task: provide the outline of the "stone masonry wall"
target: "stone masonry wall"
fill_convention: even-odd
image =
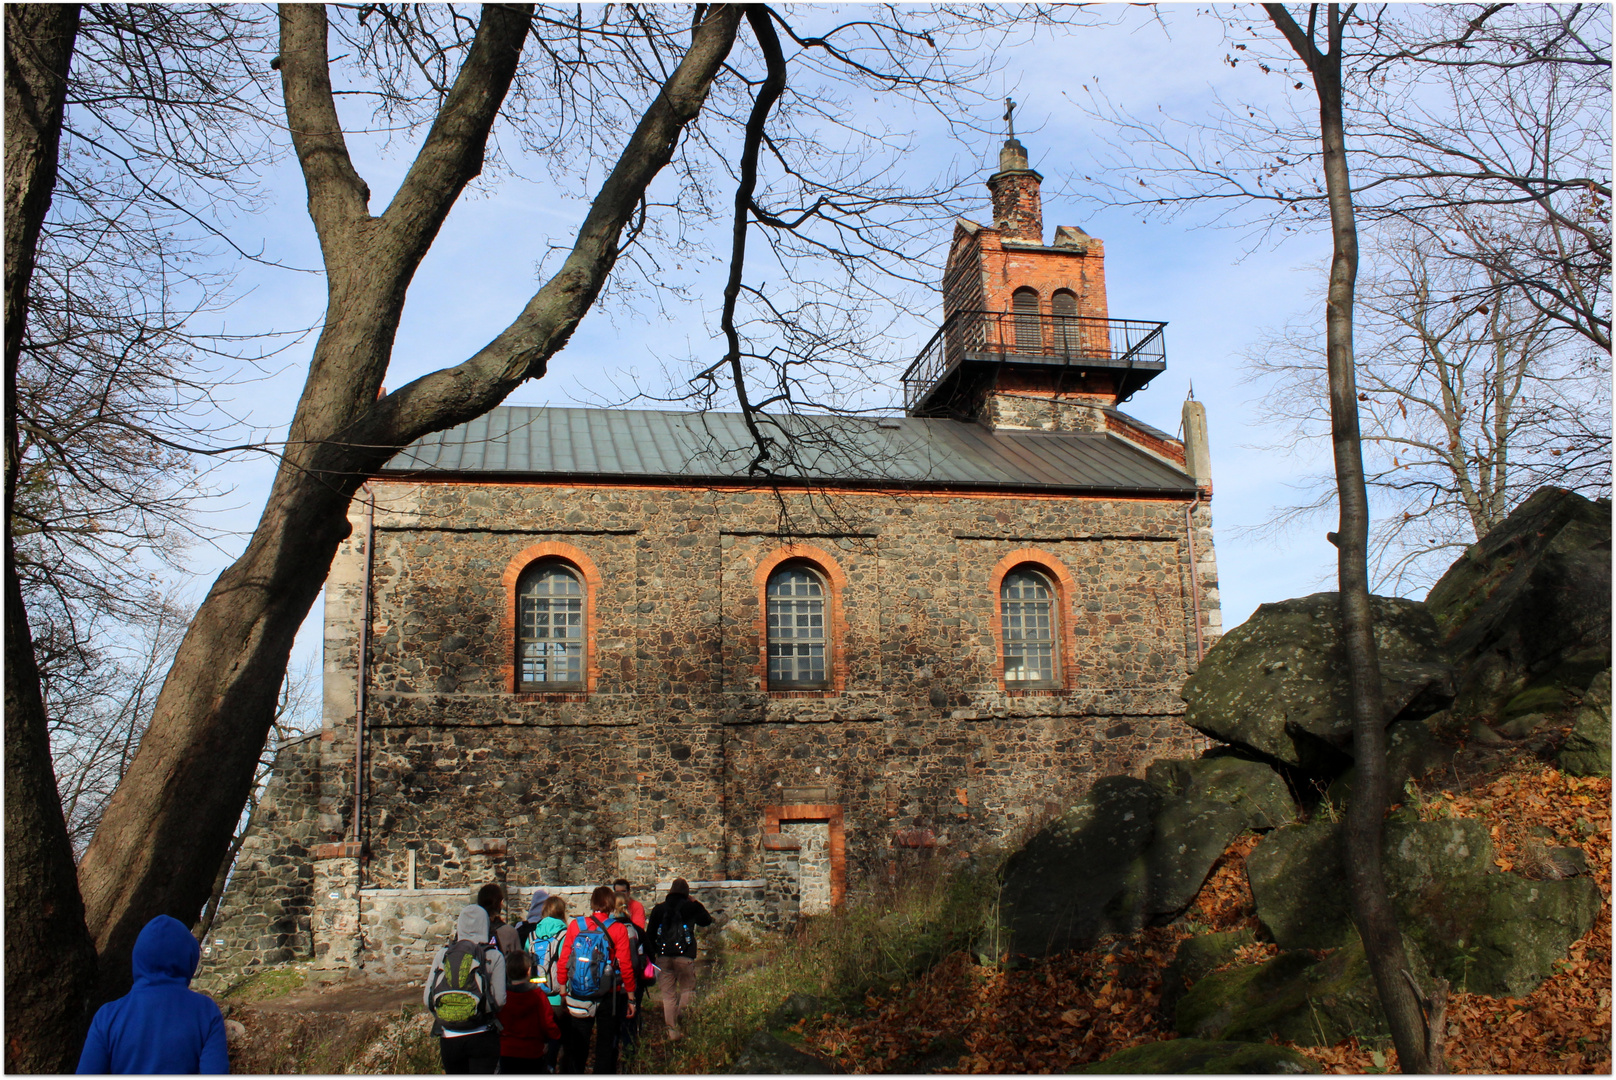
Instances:
[[[764,850],[764,810],[791,788],[816,788],[845,812],[845,873],[851,889],[890,871],[908,833],[924,832],[939,858],[971,858],[1077,797],[1101,774],[1139,773],[1153,757],[1191,754],[1200,743],[1183,721],[1179,690],[1195,659],[1184,501],[990,495],[852,494],[829,497],[831,515],[817,517],[800,496],[784,498],[798,536],[784,530],[775,498],[766,491],[378,481],[365,748],[364,856],[355,872],[362,907],[406,886],[413,849],[416,891],[467,895],[485,880],[502,879],[514,894],[537,883],[582,887],[616,878],[630,857],[638,880],[764,881],[786,858]],[[276,851],[305,874],[310,843],[343,841],[352,819],[355,677],[365,527],[356,506],[354,534],[340,551],[327,591],[327,693],[318,785],[301,772],[297,826],[276,817],[251,841],[261,863]],[[588,620],[593,686],[585,693],[513,694],[505,577],[528,550],[576,550],[593,571]],[[788,549],[818,564],[840,593],[833,609],[836,691],[771,693],[763,683],[761,573]],[[1006,688],[1000,673],[995,569],[1022,560],[1059,564],[1067,688],[1035,691]],[[1195,510],[1204,644],[1215,638],[1218,609],[1208,507]],[[262,961],[292,946],[249,935],[244,913],[220,962]],[[401,916],[375,923],[377,963],[409,953]],[[758,889],[756,918],[776,924],[801,895]],[[257,901],[248,874],[228,910],[246,913]]]
[[[282,746],[277,754],[269,783],[256,808],[209,938],[203,945],[198,985],[221,988],[233,972],[312,956],[313,870],[314,849],[321,836],[316,814],[322,774],[319,742],[302,738]]]

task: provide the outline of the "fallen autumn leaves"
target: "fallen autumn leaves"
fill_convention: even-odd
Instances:
[[[1108,939],[1092,950],[1049,957],[1017,971],[975,965],[965,953],[955,953],[908,987],[867,1000],[868,1012],[862,1018],[833,1018],[805,1028],[805,1042],[852,1072],[1026,1073],[1063,1072],[1133,1046],[1174,1037],[1170,1018],[1160,1016],[1161,978],[1181,938],[1191,933],[1258,927],[1243,864],[1258,838],[1248,834],[1229,847],[1185,916],[1188,922]],[[1423,816],[1476,817],[1490,824],[1501,863],[1515,867],[1532,843],[1580,847],[1607,901],[1593,929],[1576,942],[1554,976],[1526,999],[1493,998],[1458,991],[1449,1002],[1447,1055],[1450,1072],[1609,1073],[1611,1060],[1610,779],[1580,779],[1525,762],[1466,792],[1411,793],[1407,810]],[[1380,1051],[1352,1040],[1333,1047],[1293,1047],[1331,1074],[1396,1070],[1395,1050]],[[1275,955],[1274,945],[1260,942],[1243,950],[1235,963],[1259,962]]]

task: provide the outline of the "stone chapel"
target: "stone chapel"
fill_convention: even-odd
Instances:
[[[1012,135],[991,178],[992,225],[956,221],[942,285],[942,324],[903,377],[903,414],[887,418],[807,417],[807,434],[870,466],[763,485],[747,476],[747,437],[738,415],[507,406],[406,448],[362,490],[326,589],[323,729],[283,748],[205,950],[204,970],[220,978],[291,959],[389,972],[423,965],[479,884],[503,881],[516,920],[533,885],[561,893],[576,914],[590,887],[626,875],[646,894],[684,876],[724,924],[770,927],[831,907],[909,858],[967,860],[1079,797],[1094,779],[1195,750],[1199,737],[1183,722],[1182,683],[1220,630],[1204,410],[1186,401],[1180,440],[1120,411],[1165,368],[1164,323],[1110,317],[1101,240],[1064,225],[1045,243],[1038,174]]]

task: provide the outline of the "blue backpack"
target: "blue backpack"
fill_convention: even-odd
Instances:
[[[615,977],[615,970],[611,953],[612,943],[606,931],[606,923],[595,923],[581,916],[577,921],[566,993],[570,997],[586,1000],[599,1000],[609,996]]]

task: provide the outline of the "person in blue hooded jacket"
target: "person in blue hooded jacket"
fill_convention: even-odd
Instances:
[[[226,1029],[218,1006],[207,996],[188,988],[200,960],[200,947],[181,921],[163,914],[152,919],[139,934],[131,956],[133,986],[129,993],[100,1007],[93,1020],[77,1070],[81,1074],[160,1074],[193,1073],[223,1074],[229,1071]]]

